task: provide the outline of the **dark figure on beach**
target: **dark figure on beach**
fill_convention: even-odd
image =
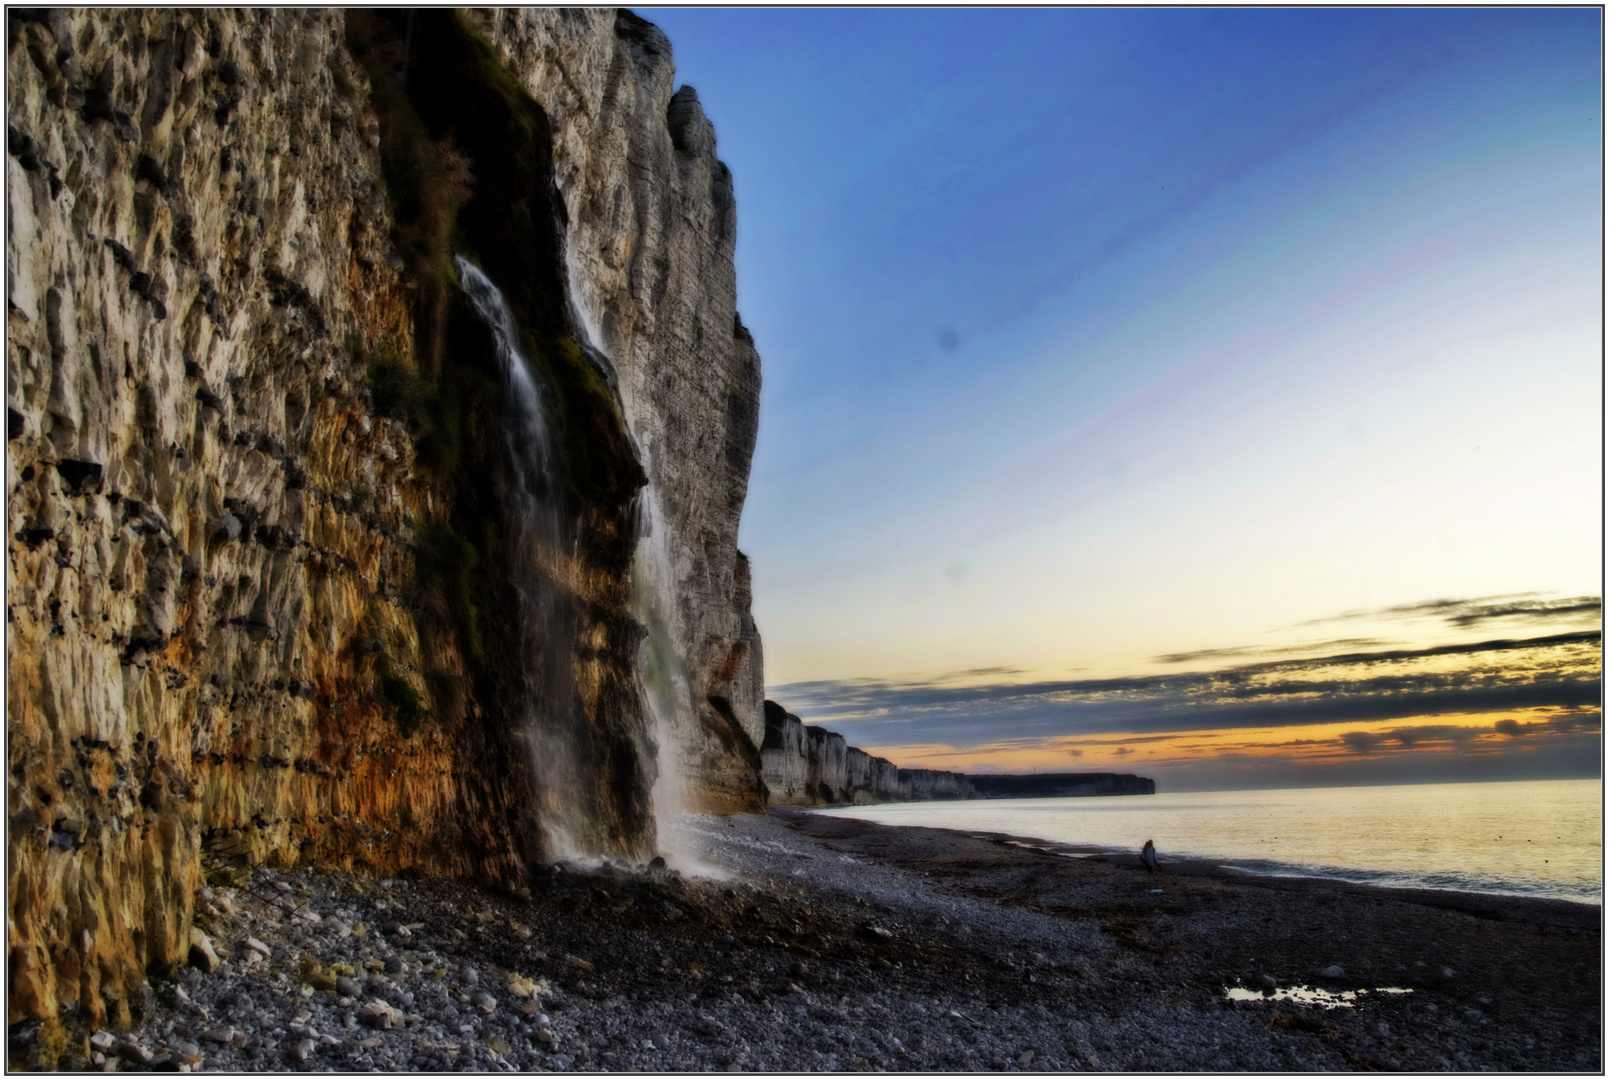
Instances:
[[[1158,869],[1158,860],[1153,840],[1147,839],[1142,849],[1141,858],[1149,873],[1156,873]]]

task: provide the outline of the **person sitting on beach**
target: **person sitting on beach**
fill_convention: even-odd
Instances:
[[[1142,847],[1141,858],[1149,873],[1158,873],[1158,860],[1154,844],[1151,839],[1147,839]]]

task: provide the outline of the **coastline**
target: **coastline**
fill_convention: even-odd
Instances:
[[[1494,1070],[1595,1071],[1601,1069],[1600,908],[1566,901],[1391,889],[1174,864],[1151,876],[1129,855],[1065,858],[1002,837],[868,822],[775,807],[770,814],[690,818],[682,833],[717,878],[615,868],[560,868],[531,882],[529,897],[426,876],[383,883],[343,873],[257,871],[250,891],[217,890],[206,922],[222,966],[209,975],[190,968],[151,993],[149,1020],[117,1038],[158,1057],[149,1064],[231,1070],[873,1070]],[[1262,996],[1264,976],[1276,986],[1363,993],[1337,1009]],[[66,1032],[61,1065],[94,1068],[83,1032]],[[12,1034],[13,1065],[38,1065],[25,1031]],[[1239,983],[1255,1000],[1230,1001],[1224,992]]]
[[[1351,880],[1335,875],[1301,872],[1300,868],[1287,871],[1251,870],[1226,860],[1184,856],[1169,856],[1162,865],[1164,875],[1256,881],[1277,889],[1280,882],[1292,882],[1304,887],[1343,890],[1363,890],[1372,894],[1391,895],[1403,901],[1480,913],[1497,918],[1521,917],[1544,924],[1599,928],[1601,921],[1602,904],[1566,898],[1514,892],[1443,888]],[[1139,854],[1088,845],[1071,844],[1030,836],[986,830],[969,830],[922,826],[882,826],[889,828],[932,828],[1057,857],[1102,862],[1143,871]]]

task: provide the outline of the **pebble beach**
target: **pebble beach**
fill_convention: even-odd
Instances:
[[[604,864],[547,866],[529,882],[492,888],[428,877],[377,879],[340,872],[261,869],[202,893],[190,966],[146,990],[141,1024],[124,1032],[70,1030],[59,1068],[99,1071],[1142,1071],[1601,1071],[1600,907],[1576,903],[1245,876],[1211,865],[1168,864],[1151,875],[1135,856],[1072,857],[1018,838],[940,829],[897,828],[776,808],[770,814],[691,818],[682,824],[682,843],[700,853],[698,872]],[[37,1061],[36,1026],[11,1029],[11,1066]]]

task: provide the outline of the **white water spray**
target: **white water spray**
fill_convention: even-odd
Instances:
[[[637,672],[656,750],[655,779],[651,794],[657,833],[655,848],[675,869],[704,876],[724,877],[726,872],[703,862],[695,830],[689,829],[689,794],[683,753],[684,743],[698,725],[680,642],[686,639],[681,622],[670,532],[658,501],[651,449],[633,440],[649,481],[637,499],[635,517],[640,527],[631,573],[633,611],[647,631],[637,657]],[[566,233],[566,283],[571,316],[583,338],[580,345],[619,395],[628,414],[627,386],[616,384],[613,368],[601,346],[602,331],[583,298],[578,276],[574,234]]]
[[[568,537],[559,504],[557,464],[540,386],[521,348],[519,331],[499,289],[477,268],[459,255],[455,260],[464,291],[493,334],[508,405],[503,429],[513,466],[512,505],[507,515],[513,583],[519,598],[522,673],[526,684],[519,727],[528,752],[535,789],[535,811],[549,854],[571,859],[591,854],[581,771],[580,719],[576,699],[572,654],[576,619],[572,590],[563,579]]]
[[[571,543],[557,499],[557,467],[539,384],[520,346],[520,334],[499,290],[479,269],[460,256],[455,260],[465,292],[494,335],[509,407],[504,428],[514,470],[514,505],[510,508],[515,586],[519,594],[526,693],[520,725],[536,786],[535,811],[549,855],[580,864],[598,855],[587,814],[579,713],[570,651],[576,628],[571,589],[564,584],[564,549]],[[639,532],[630,575],[633,612],[647,630],[635,664],[656,758],[647,771],[655,775],[651,795],[657,833],[655,849],[681,871],[724,877],[724,872],[703,862],[687,813],[688,795],[680,747],[698,724],[680,643],[683,639],[670,539],[651,479],[635,507]],[[579,343],[590,361],[613,383],[612,367],[597,346],[598,329],[582,303],[572,274],[568,284],[573,319],[584,339]],[[653,470],[645,449],[638,448],[651,478]]]
[[[669,865],[683,872],[723,880],[732,874],[704,858],[708,836],[689,809],[690,794],[683,750],[699,723],[680,644],[685,638],[680,618],[670,536],[651,481],[638,498],[639,537],[632,568],[633,609],[647,631],[639,650],[638,669],[657,750],[657,774],[652,792],[657,830],[657,849]]]

